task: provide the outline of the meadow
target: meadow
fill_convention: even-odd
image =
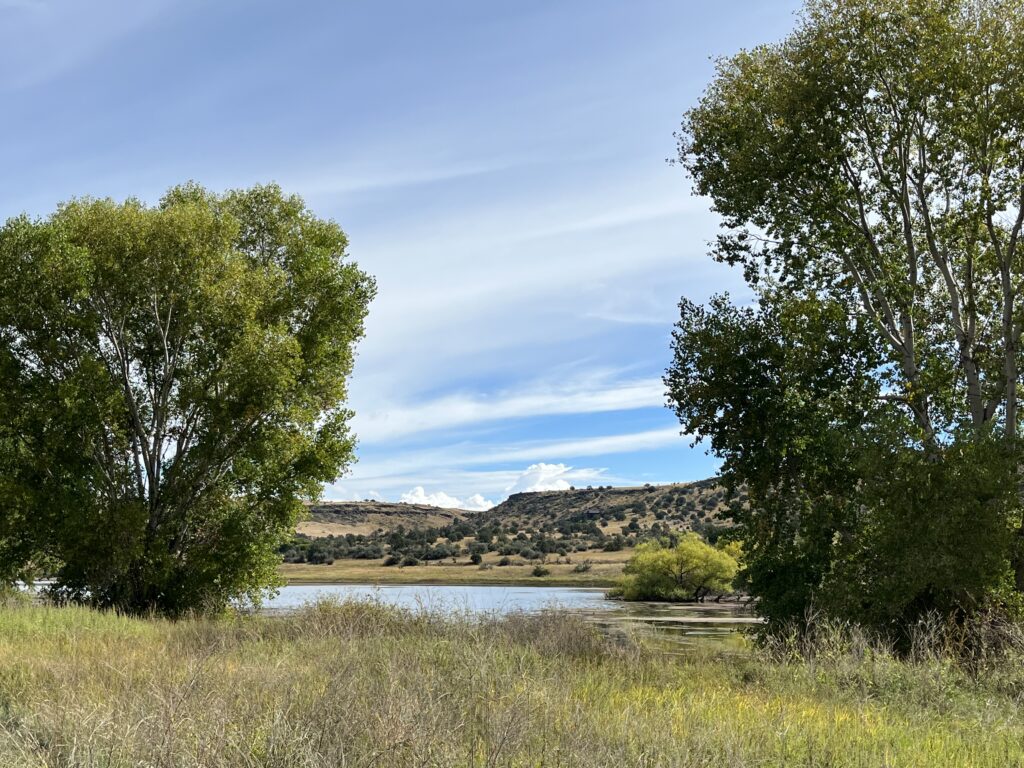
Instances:
[[[628,635],[605,636],[579,618],[552,613],[487,619],[405,612],[373,603],[323,603],[286,616],[234,616],[171,621],[127,617],[76,607],[15,607],[0,611],[0,764],[12,768],[154,766],[382,766],[716,766],[1010,766],[1024,764],[1024,725],[1019,714],[1024,678],[1019,656],[984,657],[970,665],[954,664],[927,636],[903,659],[849,631],[820,634],[812,649],[780,641],[771,650],[659,649]]]
[[[361,583],[370,584],[434,584],[611,587],[617,583],[626,562],[633,553],[632,548],[616,552],[596,552],[576,553],[570,558],[552,558],[542,565],[549,572],[543,576],[533,576],[535,564],[518,557],[504,558],[510,564],[498,565],[503,559],[499,553],[490,552],[483,555],[481,565],[472,564],[466,556],[405,567],[384,565],[384,559],[339,559],[329,564],[283,563],[279,569],[282,577],[292,584]]]

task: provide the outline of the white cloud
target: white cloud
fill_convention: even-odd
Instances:
[[[495,480],[503,479],[505,483],[503,499],[513,494],[570,489],[576,482],[589,481],[602,476],[603,471],[589,468],[576,469],[563,463],[552,464],[540,462],[531,465],[519,472],[469,473],[470,481],[484,482],[491,486]],[[428,493],[422,485],[400,495],[401,502],[472,511],[483,511],[496,506],[494,502],[475,492],[463,500],[444,491]]]
[[[280,175],[282,187],[300,192],[304,198],[313,199],[335,195],[355,195],[371,191],[397,189],[482,176],[507,170],[516,166],[516,160],[496,160],[489,162],[468,163],[455,161],[449,164],[434,167],[424,166],[414,169],[386,167],[342,167],[331,170],[318,169],[305,177]]]
[[[506,491],[508,495],[518,493],[557,490],[568,490],[572,485],[566,478],[573,468],[564,464],[549,464],[541,462],[529,466]]]
[[[489,509],[495,506],[494,502],[484,498],[480,493],[471,495],[465,502],[465,506],[463,508],[474,511],[480,511]]]
[[[464,468],[492,464],[532,464],[543,461],[563,462],[575,458],[622,454],[685,445],[685,437],[681,436],[677,426],[640,432],[559,440],[538,440],[485,444],[470,442],[454,445],[404,451],[390,451],[382,458],[363,458],[353,467],[352,474],[338,482],[349,486],[354,479],[367,484],[377,480],[383,481],[372,486],[378,488],[399,477],[407,478],[405,486],[441,484],[443,478],[438,474],[446,469]],[[499,490],[514,482],[517,476],[512,476]],[[416,478],[412,483],[408,478]]]
[[[464,500],[461,500],[442,491],[428,494],[422,486],[417,486],[410,491],[402,494],[400,498],[401,502],[426,505],[452,509],[461,509],[471,511],[483,511],[491,508],[496,505],[478,493]]]
[[[474,394],[456,394],[412,405],[381,404],[369,410],[358,411],[354,423],[354,429],[362,442],[377,442],[418,433],[510,419],[547,415],[610,412],[662,406],[664,402],[664,385],[658,377],[611,382],[605,372],[597,372],[572,381],[555,383],[535,383],[517,391],[498,392],[492,397]]]
[[[336,500],[359,500],[370,497],[369,491],[374,490],[382,500],[397,500],[412,487],[441,488],[448,496],[469,501],[479,493],[486,500],[502,501],[526,470],[521,468],[501,469],[478,469],[453,467],[445,461],[437,465],[405,472],[396,470],[389,475],[370,478],[350,476],[326,487],[324,491],[325,498]],[[651,477],[633,478],[608,473],[604,468],[578,467],[571,470],[561,478],[578,487],[594,484],[638,485],[650,481]]]
[[[630,349],[608,335],[608,325],[648,325],[667,336],[680,294],[700,300],[718,289],[743,289],[738,272],[706,258],[706,243],[716,235],[716,221],[701,204],[689,197],[677,170],[666,169],[653,177],[625,174],[592,191],[570,194],[559,188],[531,190],[531,195],[476,195],[475,199],[458,198],[457,216],[414,217],[378,230],[352,229],[352,254],[378,278],[379,292],[367,322],[367,340],[362,347],[353,392],[358,413],[374,402],[357,402],[366,392],[390,395],[399,405],[413,403],[416,391],[445,389],[461,371],[495,374],[513,360],[509,373],[536,370],[550,349],[563,350],[563,359],[633,360]],[[396,379],[393,374],[396,359],[417,376]],[[338,219],[345,225],[345,211],[338,211]]]
[[[626,434],[592,437],[569,440],[520,444],[518,447],[500,448],[489,455],[481,456],[479,461],[470,456],[466,463],[478,463],[529,460],[533,458],[552,458],[594,456],[650,450],[676,445],[683,439],[677,427],[666,428]]]
[[[516,473],[504,490],[504,497],[519,493],[559,490],[569,490],[579,478],[591,479],[602,474],[602,470],[585,469],[577,470],[563,463],[551,464],[540,462],[529,466],[520,472]],[[481,511],[493,508],[496,504],[479,493],[475,493],[464,500],[443,491],[427,493],[423,486],[417,486],[400,496],[401,502],[472,511]],[[506,476],[510,473],[476,473],[482,477],[487,474]]]

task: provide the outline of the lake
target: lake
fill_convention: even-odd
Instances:
[[[275,598],[266,602],[263,610],[273,612],[293,610],[307,603],[326,598],[379,600],[384,603],[415,610],[469,614],[500,614],[554,610],[577,614],[609,631],[630,629],[676,643],[690,644],[706,642],[733,645],[742,643],[742,630],[758,623],[749,608],[737,603],[676,604],[614,601],[605,598],[604,590],[588,588],[526,586],[404,585],[333,584],[329,585],[288,585]]]

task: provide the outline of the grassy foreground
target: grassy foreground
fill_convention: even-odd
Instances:
[[[1024,724],[1017,709],[1024,681],[1021,669],[991,670],[971,677],[939,659],[902,662],[862,647],[835,648],[812,663],[772,661],[756,655],[720,656],[701,650],[685,656],[665,656],[624,639],[607,640],[579,620],[558,615],[517,616],[480,622],[401,612],[370,603],[323,604],[285,618],[255,617],[177,622],[132,619],[75,608],[17,608],[0,612],[0,766],[33,766],[309,766],[944,766],[1012,766],[1024,763]]]
[[[498,566],[501,556],[490,552],[483,559],[484,568],[471,564],[465,556],[454,563],[448,560],[408,567],[384,566],[383,559],[371,560],[340,559],[331,564],[281,564],[280,573],[290,583],[322,583],[416,584],[568,586],[585,587],[610,587],[616,584],[626,562],[633,553],[631,549],[615,552],[576,553],[571,562],[548,562],[543,566],[550,571],[549,575],[538,577],[532,576],[533,566],[515,557],[512,565]],[[590,563],[590,569],[581,573],[575,569],[584,560]]]

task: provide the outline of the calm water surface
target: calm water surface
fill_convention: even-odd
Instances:
[[[265,604],[264,611],[288,611],[322,598],[369,599],[410,609],[465,614],[498,614],[555,610],[578,614],[609,631],[637,631],[670,641],[688,644],[703,642],[732,645],[742,644],[742,630],[757,623],[749,609],[736,603],[676,604],[652,603],[628,603],[606,599],[602,589],[529,586],[397,585],[336,584],[332,585],[292,585],[284,587],[276,597]]]

